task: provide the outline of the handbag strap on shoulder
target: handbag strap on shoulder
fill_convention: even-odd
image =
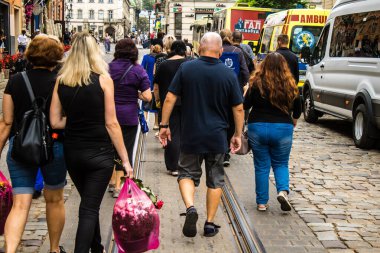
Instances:
[[[133,63],[125,72],[121,78],[120,77],[120,81],[122,81],[130,70],[132,69],[133,65]]]
[[[31,100],[32,105],[33,104],[35,100],[35,96],[32,89],[30,81],[25,71],[21,72],[21,74],[23,78],[26,85],[29,96]]]

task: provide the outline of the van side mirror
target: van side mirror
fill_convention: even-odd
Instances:
[[[309,64],[311,63],[311,52],[310,47],[306,46],[301,49],[301,62]]]

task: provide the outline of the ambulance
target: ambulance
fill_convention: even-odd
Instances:
[[[259,43],[260,33],[263,27],[265,21],[267,17],[271,14],[279,11],[278,9],[264,8],[250,7],[246,7],[238,5],[231,7],[213,13],[213,29],[215,32],[219,32],[224,29],[228,29],[232,31],[238,31],[242,32],[244,39],[243,43],[251,45],[251,47],[257,47]]]
[[[277,37],[281,34],[287,34],[289,37],[289,49],[294,53],[299,56],[302,48],[306,46],[313,50],[317,42],[331,10],[317,9],[289,9],[269,15],[265,21],[261,35],[258,56],[259,60],[264,58],[267,53],[276,51],[277,47]],[[306,68],[306,64],[299,61],[299,66],[300,74],[298,86],[301,88],[305,82]]]

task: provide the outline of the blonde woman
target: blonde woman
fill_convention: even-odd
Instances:
[[[56,129],[65,129],[64,151],[69,173],[81,197],[79,209],[79,222],[76,236],[74,253],[88,253],[90,249],[94,253],[105,252],[101,242],[99,222],[99,208],[113,171],[114,161],[114,146],[122,161],[127,176],[132,178],[133,172],[128,157],[120,126],[117,120],[115,107],[113,82],[108,73],[108,66],[102,57],[102,53],[94,38],[89,33],[78,33],[74,39],[70,53],[61,70],[54,91],[50,111],[51,126]]]
[[[163,39],[163,44],[164,46],[163,51],[162,53],[157,55],[156,57],[155,64],[154,73],[156,73],[156,71],[162,62],[175,55],[172,55],[170,54],[172,45],[173,43],[176,39],[173,35],[167,34]]]

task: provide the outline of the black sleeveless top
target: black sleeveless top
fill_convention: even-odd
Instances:
[[[104,93],[100,85],[99,79],[99,75],[92,73],[90,77],[91,81],[89,85],[84,85],[80,87],[70,87],[63,84],[60,84],[58,88],[58,94],[67,119],[65,130],[65,145],[74,145],[77,147],[98,147],[107,146],[112,143],[105,126],[105,116]]]

